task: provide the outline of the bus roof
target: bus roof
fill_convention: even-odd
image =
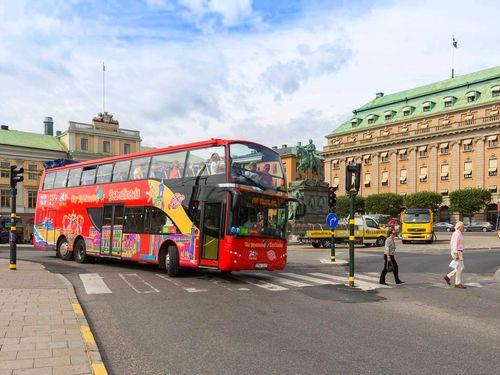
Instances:
[[[128,154],[112,156],[104,158],[88,160],[58,167],[50,168],[51,171],[63,169],[88,166],[89,165],[101,164],[143,156],[150,156],[167,152],[171,152],[180,151],[188,149],[194,149],[211,146],[224,146],[233,143],[252,143],[257,145],[261,145],[256,142],[244,140],[233,140],[213,138],[209,140],[201,141],[160,148],[156,148],[152,149]],[[269,148],[270,151],[277,153],[276,151]]]

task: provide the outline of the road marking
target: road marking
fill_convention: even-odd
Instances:
[[[262,273],[254,273],[251,275],[256,275],[258,276],[267,278],[273,281],[283,283],[281,284],[289,285],[291,286],[300,288],[301,287],[305,287],[312,286],[311,284],[303,283],[299,281],[292,280]]]
[[[161,274],[157,274],[155,275],[175,285],[176,286],[181,288],[185,290],[190,293],[194,293],[205,292],[209,291],[206,289],[200,289],[193,287],[185,287],[180,283],[173,279],[167,276]]]
[[[391,288],[390,286],[382,285],[378,283],[378,281],[375,283],[361,280],[355,276],[355,287],[365,291],[380,288]],[[346,285],[348,284],[347,279],[346,277],[337,276],[321,273],[311,273],[311,275],[325,278],[330,279],[337,281]]]
[[[299,279],[311,282],[322,285],[337,285],[340,283],[335,283],[331,281],[323,279],[319,279],[317,278],[299,274],[286,272],[288,273],[280,273],[280,275],[288,276],[290,277]]]
[[[87,294],[108,294],[113,293],[108,287],[99,274],[95,273],[89,273],[87,274],[81,274],[79,275]]]
[[[150,284],[141,278],[141,277],[134,273],[130,274],[118,274],[120,278],[121,278],[135,291],[140,294],[145,294],[150,293],[159,292],[159,290],[155,288]],[[133,285],[132,284],[131,280],[132,282],[133,279],[135,284],[136,282],[137,288]]]
[[[236,276],[231,276],[236,279],[250,284],[270,291],[282,291],[287,290],[289,289],[275,284],[273,284],[257,278],[253,278],[252,276],[244,275],[240,275]]]

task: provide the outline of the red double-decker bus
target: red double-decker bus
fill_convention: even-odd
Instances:
[[[35,214],[34,246],[42,250],[55,250],[62,259],[83,263],[94,257],[107,257],[154,263],[167,270],[168,276],[176,276],[182,268],[210,268],[224,271],[262,269],[271,270],[283,270],[287,259],[287,231],[288,203],[293,199],[288,197],[284,170],[279,156],[275,151],[255,143],[243,141],[212,139],[212,140],[83,162],[44,170],[40,183]]]

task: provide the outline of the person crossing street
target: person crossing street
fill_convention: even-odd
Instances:
[[[399,279],[399,272],[398,265],[396,261],[395,256],[396,246],[394,241],[397,236],[395,229],[390,229],[387,238],[385,242],[384,261],[384,267],[381,273],[379,283],[384,285],[388,285],[386,282],[386,276],[388,272],[388,267],[391,267],[394,275],[395,283],[398,284],[403,284],[404,282]]]
[[[444,278],[447,284],[451,286],[451,277],[455,276],[455,288],[465,289],[467,287],[462,284],[462,272],[464,268],[463,254],[464,246],[463,234],[464,228],[464,223],[460,221],[455,224],[455,230],[450,240],[451,254],[452,259],[456,262],[456,266],[451,272],[447,274]]]

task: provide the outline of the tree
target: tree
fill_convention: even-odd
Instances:
[[[404,200],[406,208],[426,208],[430,209],[435,213],[436,213],[443,200],[441,194],[433,192],[427,191],[422,191],[406,196]]]
[[[349,216],[350,210],[350,205],[349,198],[346,194],[346,196],[341,196],[337,198],[336,213],[339,218],[341,218]],[[365,212],[365,198],[359,195],[356,195],[354,204],[355,212],[358,213],[360,212],[363,213]]]
[[[476,188],[474,189],[463,189],[454,191],[449,194],[450,204],[450,211],[460,213],[464,217],[472,218],[475,213],[480,211],[486,207],[486,205],[490,203],[491,199],[491,192],[485,189]]]
[[[404,209],[404,199],[402,196],[392,193],[384,193],[380,194],[374,194],[367,197],[365,204],[366,211],[370,213],[387,214],[393,217],[398,216],[400,212]]]

